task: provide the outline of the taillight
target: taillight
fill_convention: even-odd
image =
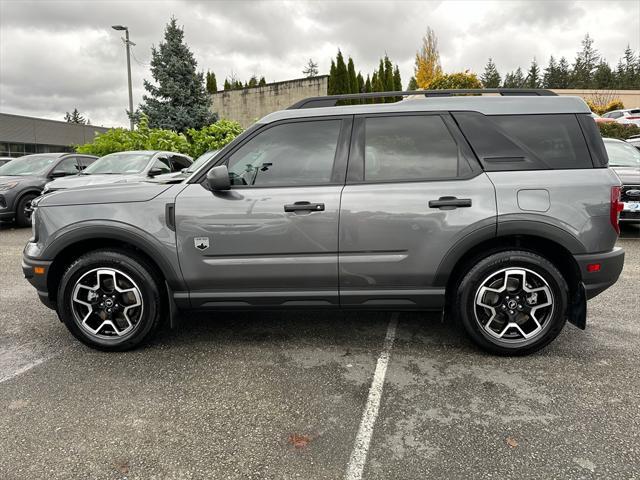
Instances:
[[[613,227],[616,232],[620,235],[619,217],[619,213],[624,209],[624,204],[620,200],[621,190],[621,186],[612,186],[611,189],[610,214],[610,220]]]
[[[635,120],[640,119],[640,116],[629,116],[625,118],[628,120]]]

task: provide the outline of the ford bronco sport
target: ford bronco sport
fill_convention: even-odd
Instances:
[[[585,103],[577,97],[559,97],[545,90],[497,90],[396,92],[311,98],[263,118],[214,156],[183,184],[105,185],[46,194],[34,202],[33,237],[24,249],[23,270],[43,302],[55,310],[73,335],[90,346],[106,350],[128,350],[150,337],[164,318],[173,326],[179,311],[189,309],[338,309],[443,310],[447,318],[458,319],[475,343],[494,354],[523,355],[544,347],[557,336],[567,321],[585,329],[586,302],[615,283],[623,267],[624,251],[614,246],[619,232],[620,180],[608,166],[603,141]],[[410,97],[394,103],[367,104],[373,97]]]

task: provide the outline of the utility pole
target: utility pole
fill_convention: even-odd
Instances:
[[[131,77],[130,50],[130,46],[135,44],[129,40],[129,31],[127,26],[119,25],[115,25],[111,27],[117,31],[125,31],[125,37],[123,40],[125,44],[126,48],[127,67],[128,83],[129,107],[129,115],[133,114],[132,82]],[[134,122],[130,115],[130,129],[134,131]]]

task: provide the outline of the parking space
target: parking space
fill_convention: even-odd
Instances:
[[[163,330],[150,345],[132,352],[111,354],[90,350],[74,340],[55,316],[38,302],[34,291],[22,277],[19,254],[31,232],[7,227],[0,229],[0,465],[0,478],[127,478],[131,479],[260,478],[344,479],[392,314],[339,312],[199,314],[184,316],[178,331]],[[589,303],[588,329],[584,332],[568,325],[558,339],[541,353],[526,358],[499,358],[479,352],[456,328],[441,323],[439,314],[400,313],[370,443],[363,448],[366,455],[362,479],[405,478],[636,478],[640,469],[640,343],[640,228],[627,227],[619,244],[627,250],[624,274],[615,286]]]

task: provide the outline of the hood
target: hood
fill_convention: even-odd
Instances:
[[[6,175],[4,176],[0,176],[0,183],[4,183],[12,181],[19,181],[21,182],[26,181],[30,181],[36,179],[41,179],[42,177],[34,175]]]
[[[143,202],[151,200],[169,188],[172,186],[170,185],[155,184],[144,182],[142,183],[132,183],[106,184],[55,191],[41,197],[37,201],[37,207],[76,205]]]
[[[47,191],[89,186],[107,184],[133,182],[139,181],[146,177],[143,175],[133,174],[97,174],[93,175],[75,175],[57,179],[47,184]]]
[[[636,167],[611,167],[616,173],[624,185],[640,185],[640,169]]]

